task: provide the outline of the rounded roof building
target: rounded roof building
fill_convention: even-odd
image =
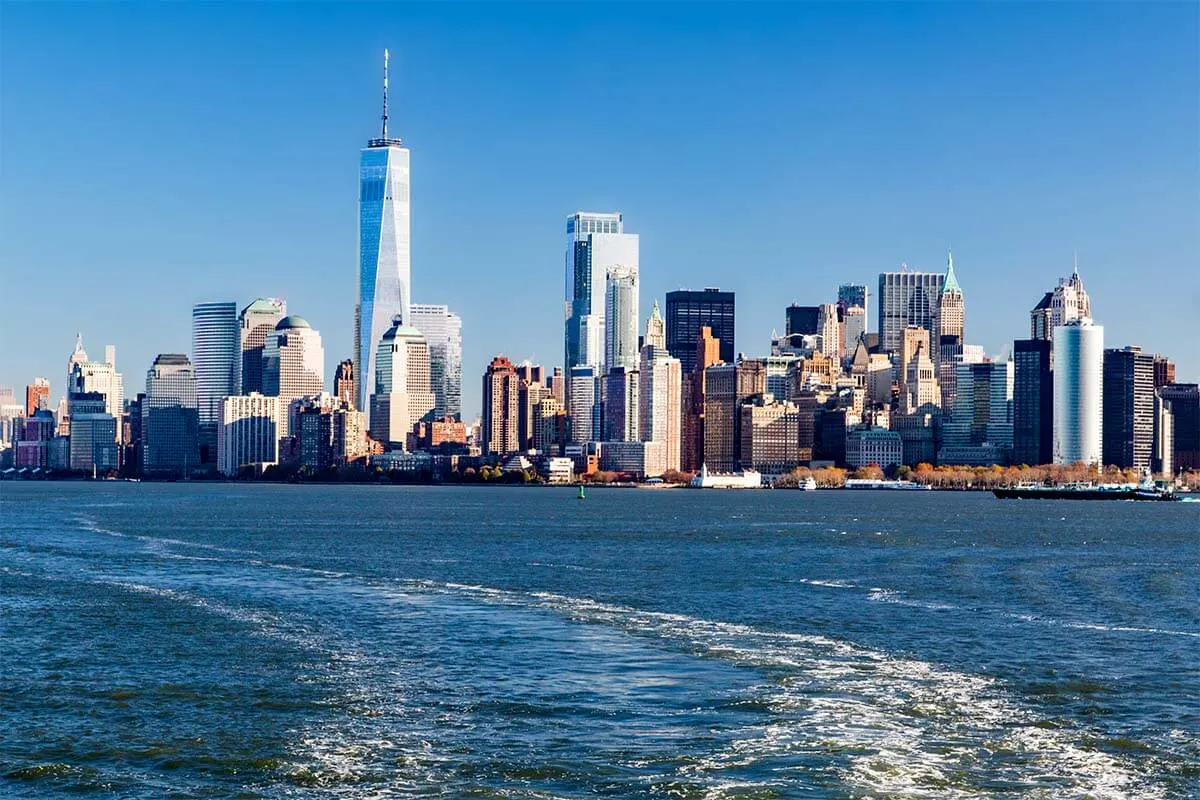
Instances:
[[[290,315],[281,319],[275,327],[275,330],[300,329],[312,329],[310,323],[302,317],[295,315]]]

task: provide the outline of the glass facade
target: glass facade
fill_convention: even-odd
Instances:
[[[439,417],[450,416],[461,420],[462,362],[462,317],[452,312],[445,305],[415,304],[411,304],[412,326],[424,334],[429,345],[431,384],[435,399],[435,414]]]
[[[878,330],[880,335],[880,346],[885,352],[894,353],[899,351],[903,330],[910,326],[920,327],[932,332],[936,331],[936,316],[944,280],[942,273],[896,272],[879,274]]]
[[[238,310],[235,302],[199,303],[192,308],[192,358],[195,375],[199,420],[202,425],[214,425],[220,421],[222,398],[237,394],[240,341]]]
[[[703,291],[683,290],[668,292],[666,296],[666,326],[667,348],[671,355],[679,359],[684,374],[692,374],[696,365],[696,347],[701,328],[706,326],[712,328],[712,335],[719,339],[719,359],[726,363],[733,363],[736,351],[734,338],[735,316],[735,292],[706,287]]]
[[[359,284],[355,328],[355,374],[358,378],[358,407],[369,408],[370,380],[375,375],[375,356],[381,337],[392,325],[393,317],[399,315],[405,323],[409,323],[411,295],[410,206],[410,152],[397,140],[375,140],[361,152],[360,169],[359,232]]]

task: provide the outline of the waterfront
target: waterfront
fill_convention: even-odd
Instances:
[[[0,660],[1,794],[34,797],[57,790],[123,797],[460,797],[710,797],[984,796],[1029,792],[1042,797],[1187,797],[1200,793],[1200,515],[1195,504],[1005,503],[979,493],[733,492],[595,492],[579,503],[571,489],[165,484],[29,483],[0,486]]]

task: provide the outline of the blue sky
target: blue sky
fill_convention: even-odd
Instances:
[[[0,275],[0,384],[18,387],[46,374],[58,399],[76,329],[97,357],[112,342],[132,396],[157,352],[188,351],[193,302],[279,295],[323,333],[328,370],[351,352],[356,273],[356,172],[359,149],[378,129],[381,50],[392,50],[392,127],[413,149],[413,299],[448,303],[464,316],[464,412],[478,412],[481,370],[495,352],[555,365],[561,361],[564,222],[573,210],[621,210],[628,230],[641,234],[642,309],[672,288],[718,286],[738,292],[738,350],[763,354],[788,302],[830,302],[840,281],[874,283],[883,269],[943,269],[949,245],[965,292],[968,340],[1000,355],[1028,331],[1028,309],[1070,269],[1074,249],[1108,346],[1136,344],[1176,359],[1182,380],[1200,380],[1200,23],[1196,4],[582,5],[9,4],[0,13]]]

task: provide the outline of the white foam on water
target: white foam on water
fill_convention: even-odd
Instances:
[[[772,677],[759,698],[778,718],[744,732],[726,750],[678,768],[678,778],[710,778],[713,798],[724,795],[722,772],[793,752],[827,752],[832,763],[842,762],[840,778],[862,790],[890,797],[979,797],[994,794],[997,784],[1027,790],[1040,797],[1156,798],[1164,795],[1131,760],[1086,748],[1067,729],[1039,727],[1043,720],[1032,710],[1021,705],[1001,682],[822,636],[761,630],[746,625],[645,610],[545,592],[514,592],[478,585],[421,583],[425,588],[469,595],[485,602],[550,609],[580,623],[606,625],[632,634],[670,641],[688,652],[762,670]],[[804,776],[780,770],[762,786],[781,785]]]
[[[855,588],[859,588],[858,584],[842,580],[827,580],[799,578],[798,582],[809,585],[830,588],[839,588],[844,589]]]

